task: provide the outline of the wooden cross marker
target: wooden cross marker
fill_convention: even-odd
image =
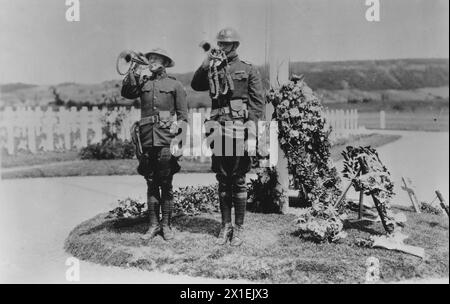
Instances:
[[[376,248],[381,248],[398,251],[413,255],[419,257],[423,259],[425,258],[425,252],[424,248],[404,244],[404,240],[408,238],[407,236],[401,233],[395,233],[394,235],[388,236],[378,236],[373,238],[374,242],[373,247]]]
[[[420,209],[420,205],[416,195],[413,189],[413,187],[410,179],[406,180],[403,176],[402,179],[403,184],[402,189],[406,191],[407,192],[412,204],[414,208],[417,213],[421,213]]]
[[[437,196],[440,201],[440,205],[444,210],[447,214],[449,217],[449,206],[446,204],[444,199],[440,191],[436,190],[435,192]]]
[[[363,206],[364,200],[364,192],[362,189],[359,194],[360,195],[359,198],[359,208],[358,219],[361,220],[363,219],[363,214],[364,204]]]

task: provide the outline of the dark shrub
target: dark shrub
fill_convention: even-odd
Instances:
[[[95,159],[99,160],[112,159],[132,159],[135,154],[135,149],[133,143],[127,140],[123,141],[119,139],[120,140],[109,141],[105,141],[101,143],[92,144],[86,147],[81,149],[80,154],[81,159]]]

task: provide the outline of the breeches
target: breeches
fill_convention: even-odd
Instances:
[[[175,157],[171,155],[169,147],[154,147],[143,152],[147,153],[147,157],[149,157],[147,165],[145,179],[147,183],[147,199],[150,221],[150,225],[157,225],[160,221],[160,214],[162,214],[161,223],[163,225],[169,225],[173,207],[173,188],[172,183],[174,174],[179,171],[179,166]]]
[[[235,212],[235,225],[242,226],[244,222],[247,198],[247,188],[245,175],[245,171],[240,170],[240,164],[246,162],[245,157],[216,157],[215,160],[220,169],[216,174],[216,177],[219,183],[219,199],[222,218],[222,226],[232,222],[231,210],[234,204]]]

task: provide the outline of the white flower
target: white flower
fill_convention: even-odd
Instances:
[[[289,112],[292,118],[293,117],[298,117],[300,116],[300,112],[299,112],[298,108],[291,108],[289,111]]]
[[[283,112],[281,116],[284,120],[285,119],[289,118],[289,113],[287,112]]]
[[[292,137],[297,138],[299,137],[299,132],[296,130],[290,130],[289,134],[291,138]]]

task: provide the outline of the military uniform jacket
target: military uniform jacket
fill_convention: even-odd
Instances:
[[[175,114],[177,121],[183,121],[187,122],[188,118],[187,113],[187,108],[186,93],[182,84],[178,81],[170,77],[164,72],[156,77],[149,79],[141,84],[139,84],[135,76],[128,76],[124,79],[121,94],[124,98],[131,99],[135,99],[140,97],[141,105],[141,119],[147,117],[156,116],[160,118],[158,122],[143,125],[140,129],[142,146],[145,148],[156,146],[170,146],[172,140],[176,134],[171,133],[171,122],[175,121]]]
[[[260,74],[256,68],[247,62],[240,60],[236,53],[228,56],[229,69],[234,86],[234,90],[231,99],[244,99],[247,101],[248,113],[248,119],[254,121],[256,125],[258,120],[263,120],[265,111],[264,102],[262,94],[262,86]],[[208,68],[200,67],[195,73],[191,82],[191,87],[197,91],[209,91]],[[225,97],[220,97],[217,99],[212,99],[212,109],[220,108],[228,106],[229,100]]]

